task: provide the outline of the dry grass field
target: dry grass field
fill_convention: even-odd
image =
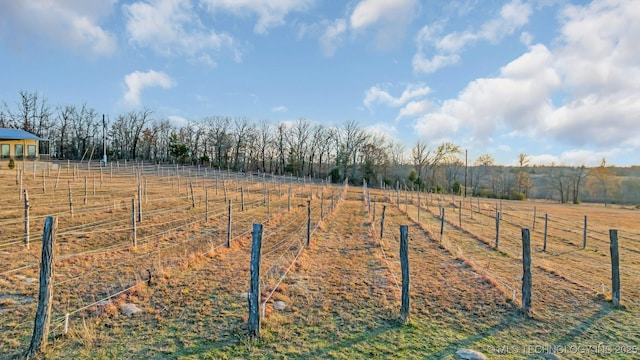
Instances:
[[[552,350],[565,359],[640,359],[640,212],[635,209],[597,205],[564,205],[542,202],[515,202],[421,194],[370,189],[371,205],[366,205],[366,189],[308,182],[302,179],[231,173],[212,169],[119,163],[101,169],[97,163],[26,163],[21,184],[28,191],[30,206],[30,249],[24,245],[24,203],[16,170],[0,171],[0,358],[20,358],[29,345],[37,303],[42,228],[46,216],[56,216],[59,222],[54,246],[55,262],[51,332],[44,358],[130,359],[149,358],[209,359],[276,358],[353,358],[453,359],[458,348],[476,349],[491,359],[542,359]],[[252,223],[264,223],[260,282],[263,315],[260,340],[247,337],[249,279]],[[411,310],[409,323],[403,325],[400,320],[401,272],[399,253],[399,225],[409,225],[409,257],[411,281]],[[531,319],[521,315],[522,227],[531,228],[533,293]],[[611,270],[609,250],[609,229],[619,230],[622,307],[616,308],[611,305]],[[136,204],[140,184],[141,221],[136,223],[136,247],[132,240],[132,198]],[[232,204],[230,247],[226,247],[229,199]],[[311,244],[305,248],[309,203],[311,216]],[[496,210],[501,212],[499,245],[496,249]],[[548,218],[546,251],[542,251],[545,213]],[[444,235],[440,237],[440,208],[445,210]],[[583,250],[584,217],[587,216],[587,244]],[[384,234],[379,238],[383,205],[385,209]],[[125,314],[132,304],[142,311],[132,315]],[[73,215],[68,204],[71,191]]]

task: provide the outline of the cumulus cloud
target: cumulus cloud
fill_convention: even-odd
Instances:
[[[118,48],[115,36],[101,26],[100,22],[113,12],[116,0],[89,0],[85,1],[75,0],[51,0],[49,1],[4,1],[0,13],[0,23],[4,23],[6,27],[0,27],[0,37],[4,37],[19,47],[27,47],[33,42],[32,38],[44,41],[51,40],[75,51],[96,56],[110,55]]]
[[[410,100],[417,98],[426,96],[431,93],[431,89],[424,84],[420,83],[407,85],[405,89],[399,97],[394,97],[380,86],[374,86],[367,90],[365,95],[364,104],[367,108],[371,109],[374,105],[379,104],[394,107],[399,107],[404,105]]]
[[[171,88],[174,84],[174,80],[165,73],[152,70],[146,71],[148,72],[135,71],[125,76],[124,80],[127,90],[124,95],[125,102],[134,107],[140,105],[140,98],[142,90],[149,87],[160,87],[166,89]]]
[[[142,47],[149,48],[158,54],[166,56],[174,56],[185,55],[195,60],[214,65],[216,64],[211,55],[212,52],[217,52],[229,48],[237,62],[241,60],[241,51],[236,45],[233,37],[225,33],[219,33],[204,26],[198,13],[193,7],[191,0],[153,0],[149,2],[137,2],[122,6],[127,19],[126,28],[130,43]]]
[[[624,147],[640,150],[640,128],[637,124],[640,111],[640,49],[636,44],[635,34],[640,33],[640,6],[635,2],[616,0],[597,0],[585,6],[569,5],[562,10],[560,35],[551,42],[555,47],[550,48],[542,44],[531,45],[527,52],[502,67],[497,76],[472,80],[456,97],[442,101],[414,124],[415,130],[426,139],[439,137],[448,132],[469,138],[477,144],[487,144],[500,132],[509,132],[536,142],[558,141],[563,144],[588,150],[562,153],[556,160],[573,164],[592,161],[610,149]],[[540,155],[545,162],[551,158]],[[513,23],[523,23],[523,17]]]
[[[513,0],[503,6],[495,17],[487,21],[477,30],[469,30],[449,33],[443,36],[437,36],[444,26],[440,23],[423,27],[416,37],[416,42],[418,50],[413,59],[413,68],[416,73],[432,73],[444,67],[457,63],[460,59],[459,54],[469,44],[473,44],[479,41],[494,43],[513,33],[527,23],[532,11],[531,5],[520,0]],[[427,50],[432,48],[436,53],[430,57],[426,54]]]
[[[376,42],[377,47],[383,49],[393,47],[404,34],[406,26],[412,21],[415,16],[418,4],[418,0],[361,0],[355,7],[349,19],[350,28],[358,33],[373,27],[377,27]]]
[[[202,3],[206,4],[208,10],[212,12],[221,11],[229,12],[240,16],[253,15],[257,16],[257,21],[254,27],[254,32],[258,34],[266,34],[270,28],[285,24],[285,19],[288,14],[292,12],[304,12],[311,8],[315,0],[201,0]]]

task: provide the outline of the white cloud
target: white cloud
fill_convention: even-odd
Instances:
[[[215,66],[215,62],[211,56],[211,52],[218,52],[224,49],[230,49],[236,61],[241,61],[241,54],[232,37],[224,33],[218,33],[213,30],[208,29],[204,26],[198,13],[193,7],[191,0],[152,0],[148,2],[136,2],[129,5],[124,5],[123,9],[127,18],[126,28],[130,43],[142,47],[147,47],[159,54],[166,56],[174,56],[185,55],[191,58]]]
[[[415,72],[422,73],[431,73],[435,72],[441,68],[458,63],[460,59],[459,55],[455,54],[447,55],[435,55],[433,58],[429,59],[424,56],[424,54],[419,52],[415,54],[412,61],[413,69]]]
[[[425,123],[429,124],[436,119],[440,120],[445,119],[451,123],[448,128],[456,131],[463,122],[474,140],[485,142],[495,130],[502,126],[521,131],[525,131],[531,127],[535,127],[538,120],[551,112],[551,105],[548,98],[551,92],[560,87],[561,83],[560,77],[551,66],[552,56],[548,49],[542,45],[534,45],[528,52],[508,64],[501,69],[499,78],[480,78],[469,83],[456,99],[445,100],[440,108],[435,111],[441,115],[429,114],[417,121],[416,129],[426,136],[433,136],[429,127]]]
[[[619,148],[640,150],[640,128],[638,124],[640,109],[640,53],[635,34],[640,33],[640,24],[636,21],[640,16],[640,3],[617,0],[597,0],[585,6],[571,5],[565,8],[558,37],[552,41],[553,49],[541,44],[531,45],[526,53],[502,67],[496,77],[474,79],[454,98],[444,100],[435,108],[417,120],[414,126],[417,132],[428,139],[441,137],[447,133],[472,140],[476,145],[487,144],[497,133],[509,133],[517,137],[527,138],[534,143],[550,144],[557,141],[566,146],[580,147],[583,151],[565,152],[554,160],[569,164],[592,163],[611,149]],[[514,24],[522,23],[524,18],[515,16]],[[540,155],[540,161],[552,159],[546,155]]]
[[[0,37],[5,37],[10,41],[15,42],[18,47],[28,47],[33,41],[29,37],[45,40],[51,39],[79,53],[88,53],[95,56],[99,56],[112,54],[117,48],[116,37],[98,23],[113,12],[116,0],[89,0],[85,1],[73,0],[51,0],[49,1],[6,1],[2,3],[0,14],[0,23],[6,24],[8,32],[4,34],[0,31]]]
[[[428,100],[421,100],[417,101],[412,101],[408,103],[400,110],[399,114],[396,119],[397,120],[406,117],[416,117],[424,114],[428,112],[432,107],[432,103]]]
[[[382,21],[388,21],[396,23],[409,19],[413,16],[412,13],[416,5],[416,0],[361,0],[356,6],[350,17],[350,24],[352,28],[357,30],[364,29]]]
[[[404,37],[405,29],[409,25],[416,15],[418,4],[418,0],[361,0],[355,7],[349,19],[350,28],[357,32],[362,32],[373,27],[377,27],[376,42],[376,46],[381,49],[388,49],[397,46],[398,40]]]
[[[337,47],[341,41],[344,34],[347,29],[346,19],[336,19],[336,20],[326,25],[325,31],[320,37],[319,41],[322,49],[325,56],[332,56],[335,54]]]
[[[514,0],[504,5],[496,16],[486,22],[476,31],[470,30],[449,33],[441,37],[436,36],[442,29],[442,24],[428,25],[422,28],[416,37],[416,42],[418,50],[413,59],[413,71],[420,73],[432,73],[444,67],[457,63],[460,59],[459,54],[468,44],[472,44],[478,41],[485,41],[494,43],[513,33],[527,23],[532,11],[531,5],[520,0]],[[424,54],[427,47],[433,47],[436,53],[430,58]]]
[[[384,90],[379,86],[374,86],[367,90],[364,101],[364,105],[369,108],[376,104],[381,104],[393,107],[399,107],[404,105],[410,100],[417,98],[424,97],[431,93],[431,89],[424,84],[420,83],[407,85],[405,89],[399,97],[394,97],[385,90]]]
[[[288,112],[288,108],[285,106],[276,106],[271,109],[272,112],[279,113],[283,113]]]
[[[135,71],[125,76],[124,80],[127,87],[127,91],[124,95],[125,102],[132,106],[140,106],[140,96],[143,89],[150,87],[160,87],[166,89],[170,88],[174,85],[174,81],[164,72],[159,72],[152,70],[145,72]]]
[[[292,12],[304,12],[311,8],[315,1],[313,0],[201,0],[207,7],[209,11],[214,12],[222,10],[241,16],[252,15],[256,15],[258,19],[254,27],[254,32],[258,34],[266,34],[270,28],[283,25],[285,24],[285,17]]]

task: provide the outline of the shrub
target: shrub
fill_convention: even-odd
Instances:
[[[13,158],[10,158],[8,165],[9,169],[14,169],[15,167],[15,162]]]

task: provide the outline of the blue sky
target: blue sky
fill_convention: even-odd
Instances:
[[[302,118],[328,125],[339,125],[353,119],[371,131],[382,132],[411,148],[419,139],[434,147],[447,140],[469,150],[470,161],[488,152],[501,164],[515,164],[519,153],[527,153],[534,164],[597,165],[602,157],[617,165],[640,164],[640,21],[640,0],[598,0],[591,2],[545,0],[481,1],[356,0],[343,2],[324,0],[47,0],[16,1],[2,0],[0,4],[0,99],[15,105],[20,90],[37,91],[53,105],[86,103],[98,111],[112,116],[133,109],[150,108],[157,119],[168,118],[177,123],[212,115],[245,116],[256,122],[266,118],[274,123]]]

